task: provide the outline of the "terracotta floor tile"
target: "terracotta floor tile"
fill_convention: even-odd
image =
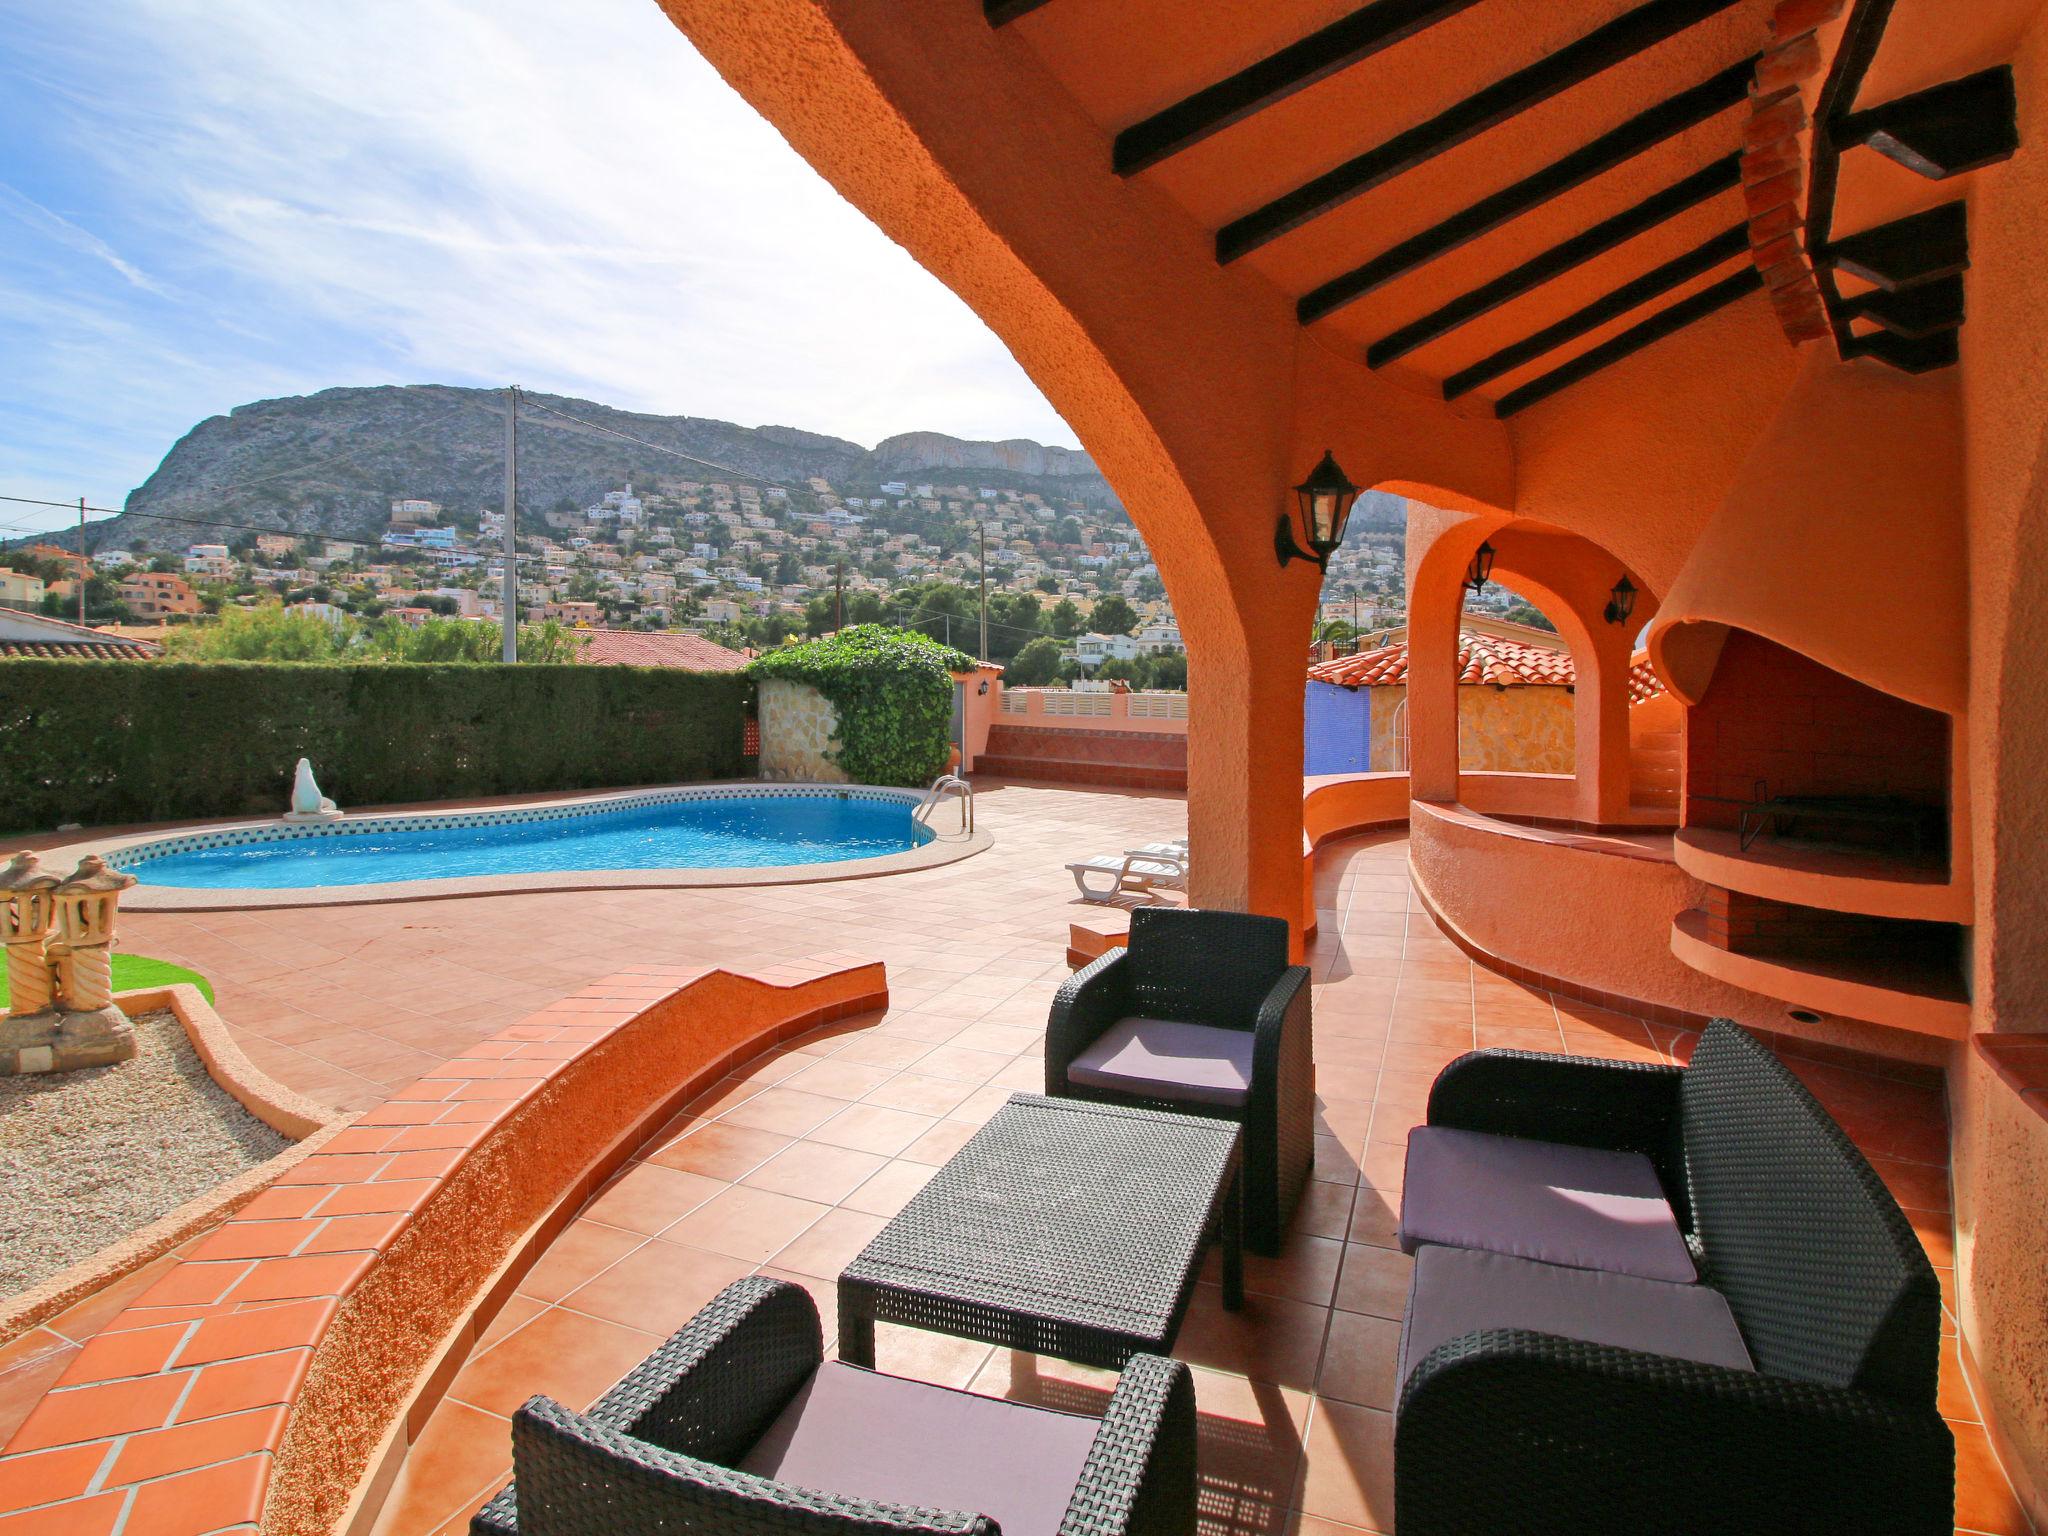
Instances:
[[[651,1163],[639,1163],[629,1167],[591,1201],[580,1214],[580,1218],[652,1237],[727,1187],[724,1181]]]
[[[661,1344],[664,1335],[624,1326],[554,1306],[494,1347],[471,1358],[451,1385],[449,1398],[506,1418],[531,1395],[544,1392],[580,1412]]]
[[[925,1043],[882,1034],[869,1030],[845,1042],[832,1058],[899,1071],[930,1048]]]
[[[836,1116],[810,1133],[807,1139],[828,1145],[847,1147],[891,1158],[901,1153],[936,1123],[931,1117],[869,1104],[857,1104],[843,1109]]]
[[[479,1351],[491,1347],[547,1309],[550,1304],[528,1297],[515,1294],[507,1297],[485,1326],[473,1349]]]
[[[841,1202],[846,1208],[868,1214],[886,1217],[894,1216],[937,1172],[937,1165],[918,1163],[906,1156],[890,1162]]]
[[[1956,1521],[1959,1528],[1986,1536],[2031,1536],[2025,1513],[1999,1466],[1985,1430],[1976,1424],[1950,1423],[1956,1440],[1957,1466]]]
[[[943,1120],[934,1124],[899,1154],[904,1159],[936,1167],[943,1164],[971,1138],[978,1127],[960,1122]]]
[[[1353,1205],[1348,1239],[1352,1242],[1387,1248],[1396,1247],[1400,1216],[1400,1198],[1398,1192],[1383,1191],[1370,1186],[1360,1186]]]
[[[1248,1252],[1244,1256],[1245,1285],[1249,1292],[1305,1302],[1321,1307],[1330,1306],[1345,1247],[1341,1240],[1313,1235],[1296,1229],[1290,1232],[1280,1255],[1271,1258]],[[1202,1272],[1204,1280],[1221,1283],[1221,1257],[1219,1249],[1212,1247],[1205,1258]]]
[[[1243,1499],[1284,1510],[1297,1478],[1312,1398],[1305,1392],[1214,1370],[1198,1369],[1193,1372],[1197,1399],[1197,1465],[1203,1503]]]
[[[1316,1135],[1314,1144],[1313,1179],[1348,1186],[1356,1186],[1360,1170],[1359,1165],[1362,1143],[1339,1140],[1334,1136]]]
[[[745,1176],[791,1143],[792,1138],[717,1121],[700,1123],[650,1157],[652,1163],[718,1180],[733,1181]]]
[[[1329,1316],[1328,1309],[1275,1297],[1247,1294],[1243,1309],[1233,1314],[1222,1307],[1220,1288],[1204,1283],[1197,1286],[1172,1353],[1192,1364],[1306,1391],[1313,1387]]]
[[[1392,1411],[1397,1387],[1396,1366],[1402,1327],[1396,1320],[1340,1310],[1333,1313],[1318,1385],[1319,1394],[1367,1407]]]
[[[1403,1314],[1414,1260],[1398,1250],[1363,1244],[1347,1244],[1335,1295],[1336,1308],[1398,1320]]]
[[[511,1467],[510,1421],[455,1401],[437,1409],[405,1454],[405,1459],[373,1529],[373,1536],[413,1536],[432,1531],[469,1505],[479,1494],[492,1493],[509,1479]]]
[[[618,1260],[646,1239],[639,1233],[602,1225],[593,1221],[577,1221],[559,1235],[521,1279],[516,1288],[517,1293],[544,1302],[555,1302]]]
[[[1351,1186],[1311,1179],[1304,1188],[1294,1215],[1291,1232],[1342,1239],[1348,1233],[1355,1193]]]
[[[784,1247],[828,1211],[827,1205],[741,1185],[726,1190],[668,1229],[667,1240],[759,1264]]]
[[[790,1089],[846,1101],[859,1100],[895,1076],[895,1069],[865,1064],[833,1056],[816,1062],[788,1078],[784,1085]]]
[[[642,1246],[564,1298],[564,1307],[615,1323],[664,1336],[683,1326],[727,1285],[751,1272],[750,1261],[657,1239]]]
[[[912,1064],[912,1069],[922,1076],[948,1078],[976,1085],[987,1082],[1011,1062],[1010,1056],[987,1051],[966,1049],[956,1045],[943,1045],[935,1047]]]
[[[891,1078],[866,1094],[864,1102],[928,1116],[944,1117],[960,1107],[975,1090],[972,1084],[953,1079],[926,1076],[916,1072],[903,1072]]]
[[[1327,1399],[1317,1400],[1305,1444],[1304,1467],[1297,1502],[1302,1512],[1374,1532],[1393,1533],[1393,1424],[1388,1413]]]
[[[876,1327],[875,1367],[884,1373],[939,1385],[964,1389],[972,1383],[992,1352],[991,1346],[975,1341],[882,1323]]]
[[[80,1351],[80,1347],[39,1329],[37,1339],[15,1341],[17,1345],[27,1345],[14,1363],[0,1370],[0,1444],[4,1444]]]
[[[772,1257],[776,1268],[834,1280],[887,1223],[885,1217],[843,1208],[829,1212]]]
[[[742,1179],[743,1186],[770,1190],[828,1204],[838,1204],[884,1166],[886,1159],[875,1154],[809,1141],[798,1141]]]
[[[801,1137],[829,1119],[843,1107],[844,1099],[803,1092],[781,1085],[764,1090],[722,1113],[717,1122],[793,1137]]]

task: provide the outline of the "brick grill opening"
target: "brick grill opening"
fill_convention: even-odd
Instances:
[[[1826,796],[1877,802],[1896,800],[1928,809],[1921,850],[1928,859],[1945,859],[1950,749],[1948,717],[1868,687],[1771,641],[1737,629],[1729,633],[1707,694],[1686,716],[1685,824],[1737,830],[1743,802],[1755,799],[1760,780],[1768,796]],[[1911,856],[1914,850],[1911,825],[1810,816],[1797,823],[1797,837]]]

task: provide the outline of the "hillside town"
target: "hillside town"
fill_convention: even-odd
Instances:
[[[1181,653],[1181,638],[1157,568],[1140,534],[1120,507],[983,484],[901,480],[844,488],[817,477],[798,484],[633,476],[583,507],[565,497],[542,513],[522,508],[515,530],[520,621],[592,630],[686,631],[743,652],[882,618],[1007,662],[1041,635],[1057,641],[1057,668],[1068,676],[1127,675],[1141,658]],[[46,541],[0,553],[0,603],[155,637],[168,628],[281,604],[290,614],[422,623],[437,616],[500,624],[504,534],[501,511],[399,496],[377,541],[209,527],[179,553],[175,530],[155,548],[101,548],[88,557]],[[1398,608],[1403,581],[1399,532],[1359,533],[1334,557],[1326,591],[1341,622],[1363,629]],[[985,645],[981,631],[983,582],[989,607]],[[1185,666],[1158,681],[1184,687]]]

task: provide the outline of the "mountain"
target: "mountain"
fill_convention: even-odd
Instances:
[[[442,502],[457,518],[502,505],[505,395],[498,390],[419,385],[329,389],[316,394],[258,401],[201,422],[176,443],[147,481],[128,496],[124,514],[88,527],[89,548],[176,548],[198,541],[230,541],[236,531],[206,520],[297,534],[362,539],[382,532],[395,497]],[[627,481],[744,480],[798,484],[819,476],[844,494],[872,493],[884,480],[938,477],[1113,506],[1118,501],[1086,453],[1019,440],[974,443],[931,432],[902,433],[868,449],[850,441],[786,426],[745,427],[718,420],[631,412],[571,397],[525,393],[519,419],[519,501],[527,514],[590,503]]]

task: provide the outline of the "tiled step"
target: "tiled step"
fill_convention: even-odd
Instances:
[[[1185,790],[1188,785],[1186,767],[1149,767],[1110,763],[993,756],[985,753],[977,757],[972,775],[1023,779],[1057,783],[1125,788]]]

